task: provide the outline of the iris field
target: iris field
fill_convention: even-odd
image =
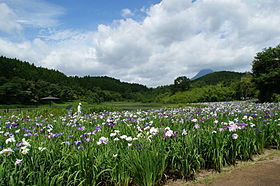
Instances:
[[[254,154],[261,154],[265,148],[280,148],[280,103],[257,104],[251,103],[234,104],[226,103],[217,103],[199,107],[193,107],[139,111],[124,111],[92,113],[84,113],[80,115],[67,116],[66,111],[58,110],[40,110],[4,113],[0,113],[0,185],[145,185],[155,185],[164,183],[168,179],[173,179],[177,178],[190,179],[194,177],[195,173],[202,169],[213,169],[220,171],[222,167],[235,164],[239,160],[250,160]]]

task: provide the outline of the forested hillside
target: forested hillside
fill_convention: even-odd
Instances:
[[[91,77],[87,76],[83,77],[73,76],[69,77],[62,73],[56,70],[52,70],[45,68],[37,67],[33,64],[15,59],[6,58],[2,56],[0,59],[0,104],[32,104],[40,102],[40,98],[51,95],[58,97],[63,101],[81,99],[89,102],[116,101],[125,100],[123,99],[134,100],[141,99],[141,94],[150,90],[147,87],[139,84],[126,83],[116,79],[104,76],[105,77]]]
[[[192,81],[191,85],[193,86],[191,87],[201,87],[209,85],[215,85],[224,81],[240,81],[242,77],[243,77],[247,74],[245,73],[234,72],[228,71],[221,71],[217,72],[214,72],[201,77]]]

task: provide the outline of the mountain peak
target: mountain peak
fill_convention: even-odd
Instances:
[[[199,71],[195,76],[190,79],[193,80],[194,80],[199,78],[203,76],[214,72],[212,69],[203,69]]]

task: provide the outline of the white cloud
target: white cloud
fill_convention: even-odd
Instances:
[[[256,52],[260,51],[265,47],[274,46],[280,43],[280,16],[279,12],[280,6],[280,0],[270,0],[265,1],[257,0],[237,1],[227,0],[199,0],[193,3],[185,0],[163,0],[162,2],[153,6],[146,10],[147,16],[141,22],[127,17],[132,12],[127,9],[122,12],[126,19],[113,21],[112,25],[99,25],[98,31],[85,31],[69,30],[50,29],[45,33],[40,33],[34,40],[15,43],[6,39],[0,38],[0,55],[5,55],[11,57],[17,57],[46,67],[59,69],[69,75],[105,75],[114,77],[125,81],[141,83],[150,86],[169,84],[178,76],[184,75],[191,77],[200,70],[206,68],[211,68],[215,70],[226,70],[247,71],[251,70],[251,62]]]
[[[17,22],[17,17],[13,10],[8,7],[5,3],[0,3],[0,31],[7,32],[5,33],[10,33],[15,31],[17,32],[21,30],[22,28],[20,24],[18,23]]]
[[[129,17],[133,16],[135,14],[129,9],[126,8],[122,10],[121,13],[122,17],[126,18]]]
[[[6,6],[13,10],[13,12],[17,15],[16,18],[16,22],[17,24],[30,26],[37,27],[48,27],[55,26],[60,24],[57,18],[65,13],[65,10],[62,8],[48,3],[42,0],[23,0],[25,1],[17,0],[1,0]]]

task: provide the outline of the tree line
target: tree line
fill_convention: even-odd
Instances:
[[[92,103],[92,102],[97,103],[107,101],[136,100],[140,98],[137,94],[142,94],[150,90],[146,86],[134,83],[128,83],[109,77],[104,76],[100,77],[93,77],[87,76],[83,77],[73,76],[68,76],[58,71],[36,66],[27,62],[24,62],[17,59],[12,59],[2,56],[0,58],[0,104],[31,104],[40,103],[42,97],[51,96],[59,97],[62,101],[77,100],[77,99],[86,101]]]

